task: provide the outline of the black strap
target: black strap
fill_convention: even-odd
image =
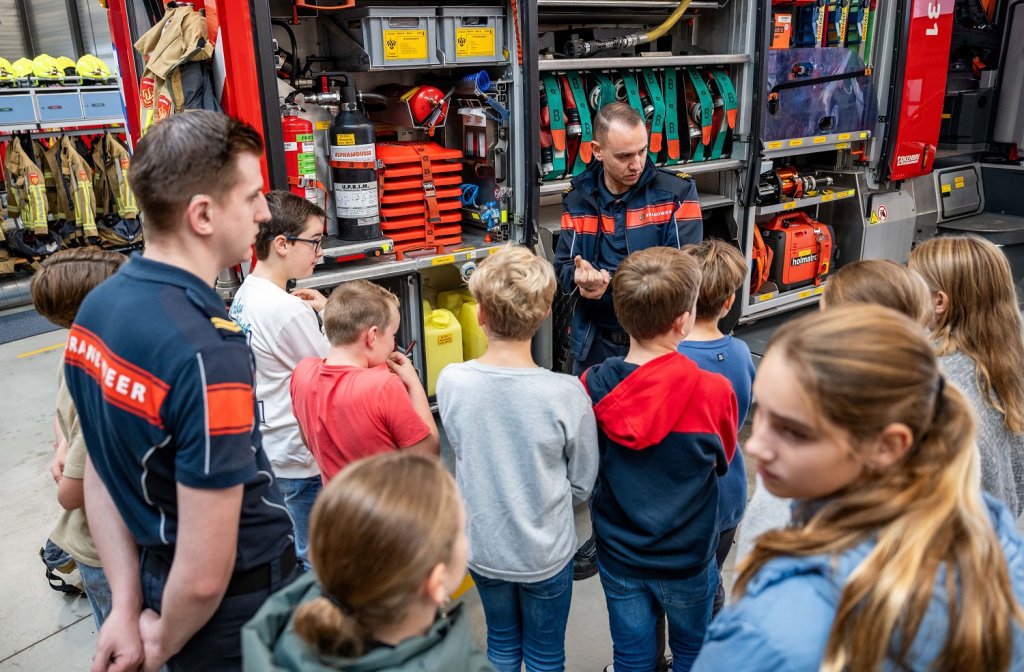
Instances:
[[[225,592],[226,597],[240,595],[270,588],[274,582],[273,561],[244,570],[233,573]],[[160,552],[149,549],[145,549],[143,553],[142,566],[145,571],[155,576],[164,577],[169,573],[174,552],[167,556]],[[278,559],[280,566],[280,577],[288,577],[297,564],[297,556],[295,551],[294,544],[288,544]]]
[[[51,570],[47,569],[45,575],[51,588],[57,592],[61,592],[72,597],[79,597],[85,595],[84,591],[79,588],[75,585],[67,583],[64,579],[58,576]]]
[[[778,109],[779,95],[779,91],[795,88],[799,88],[812,85],[863,77],[870,77],[873,72],[873,68],[867,67],[863,69],[814,78],[798,79],[789,80],[775,84],[769,92],[768,97],[768,110],[769,114],[775,114]]]

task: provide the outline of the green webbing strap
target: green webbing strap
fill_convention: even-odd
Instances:
[[[578,154],[573,166],[572,175],[580,175],[592,160],[592,153],[591,144],[593,136],[593,128],[590,113],[590,105],[580,72],[576,71],[567,72],[567,78],[577,109],[582,129]]]
[[[705,161],[705,146],[711,144],[712,123],[714,106],[712,97],[699,71],[695,68],[687,68],[687,72],[699,101],[701,112],[701,119],[702,135],[701,142],[696,149],[692,158],[693,161]]]
[[[681,157],[679,139],[679,123],[677,99],[678,94],[676,86],[676,70],[668,67],[665,71],[664,84],[664,96],[666,105],[665,130],[667,153],[666,165],[674,165],[678,163]]]
[[[542,83],[545,89],[549,111],[550,127],[553,145],[552,150],[553,157],[552,161],[553,169],[543,179],[552,180],[560,179],[564,176],[566,169],[566,149],[565,120],[560,87],[557,78],[552,72],[542,77]]]
[[[613,80],[609,75],[602,73],[598,73],[593,76],[597,84],[599,95],[598,99],[594,101],[596,109],[599,110],[606,105],[611,103],[616,102],[615,85]]]
[[[864,0],[865,5],[864,12],[864,23],[865,27],[863,32],[864,36],[861,48],[862,54],[862,59],[865,64],[869,64],[872,47],[872,41],[874,29],[875,13],[876,15],[875,7],[870,0]]]
[[[665,100],[662,94],[657,74],[652,68],[643,68],[642,73],[646,88],[654,109],[649,141],[649,155],[652,161],[657,162],[663,146],[665,115]]]
[[[631,72],[623,73],[622,80],[627,93],[627,101],[631,107],[635,109],[640,116],[641,120],[646,120],[640,95],[639,88],[636,78],[635,73]]]
[[[724,106],[724,113],[710,157],[712,160],[721,158],[728,131],[735,128],[737,109],[737,99],[735,90],[728,76],[722,68],[711,69],[711,74]]]

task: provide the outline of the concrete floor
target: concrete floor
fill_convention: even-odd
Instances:
[[[0,528],[5,535],[4,569],[0,576],[0,595],[4,596],[0,610],[0,671],[59,670],[73,672],[89,669],[97,635],[89,606],[84,598],[67,598],[48,587],[38,553],[59,514],[55,485],[47,472],[52,453],[52,425],[56,391],[56,372],[61,360],[66,331],[60,330],[0,345],[0,378],[3,382],[3,412],[0,416],[0,470],[9,489],[0,513]],[[596,672],[612,661],[612,651],[605,602],[599,579],[595,577],[575,584],[566,642],[568,672]],[[474,589],[461,598],[467,603],[476,642],[483,648],[485,641],[485,627],[482,609]],[[585,506],[577,510],[577,532],[581,541],[590,535],[590,521]],[[731,571],[727,572],[727,583],[731,585]]]

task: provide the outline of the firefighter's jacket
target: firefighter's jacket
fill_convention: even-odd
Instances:
[[[43,170],[35,163],[25,150],[19,140],[15,140],[9,144],[5,164],[5,171],[9,179],[9,215],[20,217],[23,225],[38,235],[48,234],[47,216],[48,212],[48,204]]]
[[[134,45],[145,62],[140,84],[143,129],[171,114],[187,109],[220,109],[214,94],[207,61],[212,57],[214,46],[208,39],[206,17],[189,7],[178,7],[167,12],[163,18],[140,38]]]

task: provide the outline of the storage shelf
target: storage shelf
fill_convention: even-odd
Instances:
[[[777,204],[755,207],[755,214],[758,216],[793,210],[806,207],[815,206],[819,204],[841,200],[852,197],[856,194],[856,190],[852,188],[839,191],[828,190],[816,196],[796,199]]]
[[[750,297],[744,316],[767,311],[786,306],[791,306],[815,302],[823,292],[825,284],[816,287],[811,286],[784,292],[774,292],[764,293]]]
[[[305,288],[321,288],[332,287],[344,282],[359,279],[372,279],[405,275],[421,269],[476,260],[487,256],[503,245],[505,241],[485,243],[483,231],[466,228],[463,232],[463,243],[445,248],[444,254],[435,254],[428,251],[406,253],[405,258],[399,262],[394,255],[343,263],[316,270],[313,276],[297,281],[296,287]]]
[[[688,173],[692,175],[713,172],[717,172],[742,168],[745,164],[744,160],[734,159],[719,159],[719,160],[699,162],[691,162],[669,166],[658,166],[665,171],[676,173]],[[546,196],[563,192],[569,185],[571,178],[544,182],[539,187],[539,196]]]
[[[698,196],[702,211],[705,211],[721,207],[726,207],[735,204],[736,199],[727,197],[719,194],[707,194],[699,193]]]
[[[332,236],[324,236],[322,247],[325,259],[333,259],[360,254],[366,254],[372,256],[378,256],[394,252],[394,242],[386,237],[368,241],[351,242],[338,239]]]
[[[16,132],[57,132],[62,130],[93,126],[107,126],[125,123],[123,114],[120,90],[117,85],[104,84],[100,85],[79,85],[27,88],[0,88],[0,135]]]
[[[696,55],[648,56],[591,58],[575,59],[539,59],[537,68],[541,72],[591,70],[626,70],[634,68],[691,66],[707,66],[751,63],[753,58],[748,54],[704,54]]]
[[[767,158],[811,153],[849,148],[852,142],[857,142],[869,139],[872,131],[863,130],[831,134],[827,134],[779,140],[763,140],[764,148],[763,156]]]

